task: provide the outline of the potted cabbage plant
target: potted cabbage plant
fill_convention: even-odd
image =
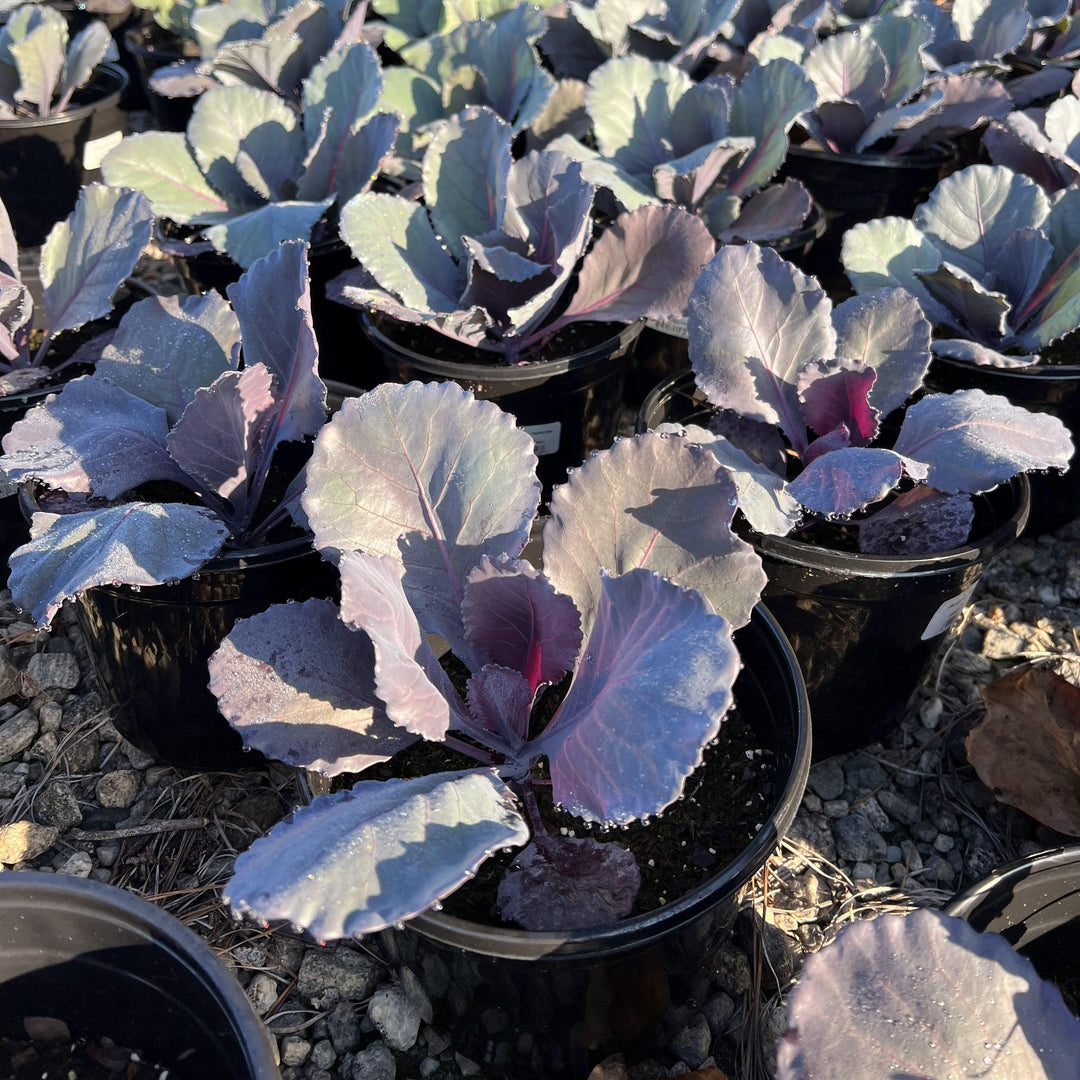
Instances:
[[[642,410],[646,425],[682,420],[737,476],[740,509],[765,562],[769,583],[765,594],[801,660],[814,710],[816,752],[825,754],[864,745],[893,728],[991,555],[1016,536],[1028,513],[1027,482],[1012,479],[1029,470],[1065,469],[1073,452],[1073,441],[1061,420],[974,389],[945,394],[922,394],[930,358],[931,328],[914,297],[897,287],[879,289],[833,306],[818,283],[768,249],[750,245],[722,248],[699,277],[689,301],[690,372],[661,385]]]
[[[840,32],[808,44],[790,29],[781,29],[759,44],[755,54],[762,63],[785,57],[799,62],[817,90],[817,102],[805,112],[793,134],[782,175],[801,179],[826,211],[830,226],[807,266],[834,287],[842,232],[854,223],[889,214],[908,215],[958,159],[954,138],[1012,110],[1010,95],[997,80],[976,70],[942,74],[927,56],[935,31],[922,7],[906,10],[888,10]]]
[[[53,225],[72,212],[82,185],[100,179],[99,167],[106,152],[121,140],[125,120],[118,103],[128,80],[121,66],[105,62],[113,43],[107,26],[95,19],[71,40],[64,15],[46,4],[27,3],[12,11],[0,28],[0,154],[4,163],[0,173],[0,193],[21,246],[40,246]]]
[[[198,768],[242,763],[239,741],[220,717],[205,686],[205,661],[234,620],[274,600],[325,594],[332,586],[303,526],[294,524],[295,477],[303,468],[304,444],[327,419],[327,389],[318,373],[318,347],[311,325],[305,245],[293,241],[253,265],[229,291],[231,305],[216,292],[184,299],[151,297],[130,308],[92,374],[73,379],[16,423],[4,438],[0,467],[11,482],[23,484],[31,538],[11,555],[9,584],[15,601],[40,625],[47,625],[65,600],[74,598],[102,695],[118,708],[119,729],[164,762]]]
[[[755,602],[764,580],[757,555],[730,531],[735,486],[705,451],[685,438],[646,434],[598,452],[555,491],[542,536],[544,571],[522,558],[540,495],[533,443],[499,407],[449,383],[386,384],[346,403],[316,440],[302,502],[318,547],[341,573],[341,603],[281,604],[237,623],[210,662],[211,684],[224,714],[252,748],[350,786],[317,796],[240,856],[227,892],[233,910],[266,922],[286,919],[321,941],[363,935],[422,980],[443,1026],[480,1065],[518,1076],[579,1076],[612,1044],[647,1041],[668,1002],[683,999],[732,924],[736,890],[770,854],[798,805],[809,762],[807,717],[797,669],[771,619]],[[766,793],[742,788],[763,764],[769,776]],[[431,634],[449,645],[437,659]],[[681,844],[703,829],[692,853]],[[751,818],[718,826],[731,812]]]
[[[359,265],[330,284],[331,295],[367,311],[364,325],[390,379],[452,379],[512,412],[535,439],[541,458],[541,477],[547,489],[594,449],[608,445],[616,431],[625,360],[644,319],[681,316],[696,273],[713,252],[714,242],[701,220],[674,205],[644,205],[597,229],[592,212],[597,189],[584,178],[582,165],[561,152],[543,149],[512,161],[510,126],[488,107],[472,106],[442,124],[423,154],[422,201],[400,194],[368,192],[353,197],[342,210],[340,229]]]
[[[910,219],[884,218],[856,226],[844,236],[842,258],[849,280],[859,294],[887,286],[900,286],[916,296],[934,328],[929,384],[937,389],[977,388],[1007,397],[1016,404],[1060,417],[1073,433],[1080,429],[1080,368],[1073,353],[1080,319],[1080,297],[1075,272],[1080,246],[1077,224],[1080,202],[1074,185],[1052,199],[1036,181],[1003,165],[973,165],[943,180]],[[1044,532],[1074,518],[1080,475],[1072,468],[1064,477],[1035,477],[1032,531]]]

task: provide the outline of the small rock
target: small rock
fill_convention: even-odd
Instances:
[[[42,690],[62,689],[73,690],[78,686],[81,674],[77,658],[72,653],[60,652],[43,652],[33,654],[26,667],[26,672]]]
[[[702,1011],[714,1035],[719,1035],[724,1029],[734,1012],[735,1007],[734,1002],[728,994],[722,992],[712,995],[706,1002]]]
[[[376,990],[369,1001],[368,1014],[390,1048],[400,1050],[409,1050],[415,1044],[422,1019],[420,1008],[399,983],[393,983]]]
[[[938,813],[934,814],[932,819],[934,824],[940,831],[954,835],[958,833],[960,826],[957,816],[952,811],[945,810]]]
[[[855,863],[851,871],[851,878],[857,882],[872,881],[876,881],[876,873],[875,864],[862,861]]]
[[[844,789],[844,772],[839,763],[832,758],[812,765],[808,779],[808,787],[823,800],[833,800],[839,798]]]
[[[1022,638],[1004,626],[992,625],[985,632],[982,645],[982,655],[993,660],[1000,660],[1013,659],[1024,650],[1024,642]]]
[[[424,1040],[429,1054],[434,1055],[441,1054],[449,1045],[448,1041],[440,1034],[432,1028],[427,1027],[424,1033]]]
[[[99,780],[95,788],[95,793],[100,804],[107,808],[128,808],[133,805],[140,791],[141,786],[138,774],[132,770],[123,769],[105,773]]]
[[[39,726],[37,718],[31,710],[24,709],[0,725],[0,761],[11,759],[18,756],[33,743],[38,734]]]
[[[88,878],[94,868],[91,856],[87,852],[77,851],[70,854],[61,865],[56,868],[58,873],[73,877]]]
[[[90,877],[94,880],[107,884],[111,884],[112,874],[110,869],[102,867],[92,869]]]
[[[837,819],[846,815],[850,809],[850,803],[844,799],[827,800],[823,804],[823,811],[826,817],[830,819]]]
[[[96,848],[96,857],[99,864],[104,867],[111,868],[114,864],[119,854],[120,846],[119,842],[115,841],[102,841]]]
[[[41,732],[56,732],[60,730],[63,712],[62,706],[58,703],[50,700],[42,705],[38,715]]]
[[[463,1077],[470,1077],[479,1076],[481,1071],[480,1066],[470,1059],[455,1051],[454,1058],[457,1065]]]
[[[1037,590],[1036,595],[1037,600],[1045,606],[1053,608],[1059,606],[1061,601],[1061,596],[1059,590],[1051,585],[1043,585]]]
[[[354,1007],[349,1001],[343,1000],[338,1003],[327,1018],[328,1036],[334,1048],[340,1055],[354,1050],[359,1046],[361,1039],[360,1025]]]
[[[670,1043],[670,1049],[692,1068],[698,1068],[709,1055],[712,1037],[709,1025],[703,1014],[697,1013],[690,1020],[675,1036]]]
[[[956,876],[954,869],[948,862],[939,855],[934,855],[927,861],[926,866],[930,876],[935,877],[940,885],[947,887],[952,885]]]
[[[25,788],[26,784],[25,776],[19,774],[0,772],[0,798],[11,799],[21,794]]]
[[[858,754],[850,759],[844,767],[844,773],[846,780],[846,784],[856,792],[869,791],[875,791],[885,785],[887,778],[884,770],[880,764],[864,754]]]
[[[421,1061],[419,1068],[420,1076],[424,1080],[432,1076],[439,1070],[440,1064],[437,1058],[427,1057]]]
[[[789,837],[803,842],[827,860],[832,861],[836,856],[836,845],[828,821],[823,815],[809,814],[801,810],[797,814],[788,832]]]
[[[840,818],[832,822],[832,830],[836,845],[837,854],[843,859],[853,863],[878,861],[884,858],[888,845],[881,833],[873,827],[865,817],[857,814],[852,814],[846,817]]]
[[[311,1062],[316,1068],[329,1069],[339,1057],[328,1037],[317,1041],[311,1051]]]
[[[19,821],[0,827],[0,863],[11,865],[32,860],[46,852],[56,840],[59,831],[53,826],[43,825],[28,821]]]
[[[922,704],[919,709],[920,721],[924,728],[933,731],[938,728],[943,712],[943,701],[935,695]]]
[[[729,943],[725,943],[721,948],[715,960],[714,977],[717,986],[733,998],[739,998],[750,987],[751,975],[749,961],[744,953]]]
[[[44,786],[39,792],[34,803],[34,813],[42,824],[55,826],[61,833],[79,824],[82,820],[82,814],[76,796],[69,785],[61,781],[54,781]]]
[[[1001,860],[985,841],[977,839],[970,846],[965,854],[964,860],[965,872],[970,878],[978,880],[986,876],[999,865]]]
[[[311,1043],[296,1034],[282,1038],[280,1046],[281,1063],[285,1066],[295,1066],[303,1064],[310,1056],[312,1049]]]
[[[25,754],[26,759],[39,761],[46,764],[55,757],[58,749],[58,738],[56,732],[46,732],[41,734]]]
[[[887,788],[880,791],[877,796],[878,803],[892,819],[901,824],[910,827],[915,825],[920,820],[920,812],[916,803]]]
[[[955,839],[945,833],[940,833],[933,842],[934,849],[940,853],[944,854],[952,850],[955,845]]]
[[[886,848],[885,861],[891,864],[901,862],[903,856],[901,848],[895,844],[891,844]]]
[[[806,792],[803,797],[802,802],[803,808],[809,812],[814,813],[821,813],[823,805],[821,798],[812,792]]]
[[[916,823],[912,830],[912,834],[915,840],[921,843],[931,844],[938,834],[938,829],[930,822],[923,821]]]
[[[875,796],[869,795],[860,798],[854,805],[854,812],[860,814],[876,829],[882,832],[888,831],[893,827],[893,823],[889,816],[882,807]]]
[[[123,738],[120,745],[121,752],[126,756],[131,766],[137,770],[144,770],[155,764],[155,757]]]
[[[264,971],[256,974],[246,988],[246,994],[258,1016],[265,1017],[276,1001],[279,995],[279,991],[276,981]]]
[[[384,1042],[375,1042],[355,1055],[352,1071],[352,1080],[396,1080],[396,1064],[393,1054]]]
[[[364,954],[344,947],[308,949],[303,958],[298,975],[297,989],[301,996],[309,1000],[331,987],[338,989],[342,996],[350,1000],[358,1001],[368,998],[374,991],[378,977],[382,969],[380,964]]]

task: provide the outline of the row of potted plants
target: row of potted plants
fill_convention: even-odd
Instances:
[[[38,482],[29,541],[11,557],[15,600],[44,623],[65,598],[76,598],[104,686],[164,722],[157,754],[193,765],[237,742],[207,703],[224,745],[160,710],[162,656],[181,635],[165,614],[178,598],[200,610],[194,673],[210,659],[211,688],[248,747],[330,778],[367,771],[350,789],[321,794],[240,860],[230,894],[236,910],[300,925],[320,939],[381,930],[383,948],[424,975],[449,1020],[497,1005],[520,1025],[554,979],[567,1009],[540,1018],[550,1056],[512,1066],[573,1075],[597,1048],[638,1035],[611,1029],[613,993],[635,1000],[644,1030],[658,1019],[661,999],[685,993],[731,919],[734,891],[764,860],[795,812],[809,763],[808,711],[800,673],[771,617],[755,605],[762,587],[793,640],[812,694],[819,754],[874,737],[842,712],[869,708],[836,657],[874,676],[895,666],[897,609],[916,623],[910,684],[890,683],[870,707],[901,707],[990,555],[1023,527],[1026,470],[1064,469],[1074,448],[1063,423],[975,389],[925,394],[935,322],[950,333],[934,350],[972,362],[1014,346],[1040,349],[1073,328],[1068,192],[1050,197],[1003,165],[970,167],[941,183],[910,224],[895,217],[847,234],[844,263],[860,296],[834,306],[817,280],[758,244],[714,245],[790,225],[809,201],[795,181],[769,186],[797,117],[833,149],[866,149],[902,119],[901,147],[933,129],[953,87],[971,105],[975,82],[957,71],[932,84],[920,59],[934,41],[939,64],[994,65],[1001,56],[928,12],[882,15],[857,35],[790,23],[783,35],[754,39],[758,62],[741,80],[684,76],[696,37],[663,62],[622,56],[591,66],[581,100],[595,146],[546,111],[561,89],[539,62],[535,43],[559,33],[610,45],[603,22],[543,23],[531,8],[515,8],[500,19],[383,36],[418,66],[382,69],[360,19],[296,9],[276,37],[196,65],[204,88],[185,131],[125,139],[103,162],[109,187],[88,187],[41,253],[46,297],[90,283],[112,252],[106,203],[153,216],[203,228],[209,244],[238,263],[226,295],[134,304],[88,374],[71,382],[13,426],[0,463],[13,482]],[[710,742],[744,724],[771,766],[729,867],[668,896],[667,868],[650,877],[621,844],[552,831],[634,826],[634,841],[676,850],[687,779],[703,762],[718,791],[749,778],[712,765]],[[309,282],[307,236],[336,200],[340,233],[357,262],[329,291],[368,311],[368,333],[401,381],[344,400],[329,424],[320,345]],[[693,379],[654,398],[641,427],[689,420],[610,445],[629,325],[686,319]],[[580,413],[529,417],[498,381],[537,369],[534,349],[562,338],[550,362],[608,361],[614,383],[592,368],[579,379]],[[11,228],[2,237],[5,357],[25,373],[32,319]],[[867,73],[862,97],[831,102],[822,86],[855,59]],[[887,582],[882,634],[865,625],[864,579]],[[994,85],[966,114],[1008,118],[1012,102]],[[500,27],[534,63],[499,72]],[[985,208],[973,233],[945,213],[966,198]],[[306,560],[313,574],[299,587],[278,571],[278,556]],[[422,122],[393,106],[402,87],[432,105]],[[388,161],[411,189],[370,190]],[[760,100],[807,101],[806,109],[754,114]],[[473,876],[459,914],[433,911]],[[532,531],[541,535],[544,571],[522,557]],[[482,928],[493,905],[526,929]],[[478,76],[437,86],[466,56]],[[106,667],[108,655],[135,652],[139,668]],[[381,380],[335,356],[350,382]],[[513,1059],[516,1048],[495,1042],[472,1052]],[[585,407],[599,396],[609,407],[602,424]],[[268,554],[267,585],[247,572]],[[434,655],[431,634],[447,643],[452,660]],[[837,605],[836,579],[857,584]],[[988,252],[1006,252],[999,281]],[[599,339],[569,336],[600,322]],[[514,159],[520,134],[534,149]]]

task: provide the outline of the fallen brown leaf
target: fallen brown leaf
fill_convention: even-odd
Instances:
[[[1043,824],[1062,833],[1080,836],[1080,689],[1048,669],[1027,665],[979,688],[986,706],[986,718],[973,728],[965,741],[968,758],[984,784],[991,788],[999,801],[1019,808]]]

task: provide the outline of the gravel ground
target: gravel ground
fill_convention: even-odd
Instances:
[[[425,1003],[360,946],[312,947],[296,938],[234,923],[221,908],[220,892],[236,853],[286,812],[297,798],[293,773],[285,769],[239,775],[182,773],[159,765],[119,736],[92,686],[84,644],[70,611],[61,614],[52,633],[38,631],[19,617],[6,590],[0,593],[0,860],[6,870],[34,869],[90,877],[131,889],[158,902],[202,934],[236,973],[258,1012],[279,1040],[284,1080],[424,1080],[479,1076],[477,1067],[454,1051],[451,1032],[436,1032],[423,1021]],[[803,955],[820,947],[848,920],[946,902],[955,892],[1010,859],[1056,845],[1066,839],[994,800],[963,758],[962,736],[982,712],[977,687],[1023,660],[1045,660],[1076,676],[1080,663],[1075,632],[1080,600],[1080,527],[1079,522],[1050,537],[1019,541],[991,566],[946,655],[890,743],[817,763],[792,831],[767,870],[748,890],[734,936],[720,958],[709,995],[695,1007],[669,1016],[667,1048],[654,1059],[626,1070],[616,1061],[597,1069],[592,1080],[643,1080],[684,1074],[762,1080],[771,1074],[772,1047],[782,1025],[781,992],[798,972]]]

